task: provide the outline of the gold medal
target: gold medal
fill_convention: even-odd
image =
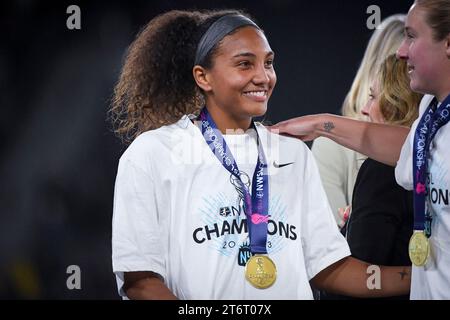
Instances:
[[[261,289],[265,289],[271,286],[275,282],[277,274],[276,267],[274,263],[268,256],[262,255],[253,255],[248,261],[246,265],[245,272],[246,279],[255,287]]]
[[[410,239],[409,244],[409,256],[412,262],[416,266],[423,266],[426,264],[429,254],[430,249],[429,246],[429,240],[425,235],[423,231],[414,231],[414,232]]]

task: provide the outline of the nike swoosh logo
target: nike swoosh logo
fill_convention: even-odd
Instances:
[[[281,164],[277,164],[274,160],[273,164],[275,168],[280,168],[293,164],[294,162],[287,163]]]

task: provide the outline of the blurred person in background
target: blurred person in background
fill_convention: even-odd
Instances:
[[[363,260],[375,265],[399,265],[410,266],[411,262],[408,255],[408,245],[413,229],[413,193],[404,189],[395,182],[395,168],[367,157],[358,173],[353,193],[352,208],[352,213],[346,225],[346,237],[353,257]],[[384,61],[377,72],[369,89],[369,99],[360,112],[374,123],[383,123],[410,127],[418,115],[418,106],[423,95],[412,91],[409,85],[408,69],[405,60],[399,60],[394,53]],[[409,299],[408,295],[394,298]],[[331,296],[327,298],[345,298],[342,296]]]
[[[315,140],[311,149],[316,159],[322,182],[337,223],[342,228],[351,212],[352,195],[356,178],[361,165],[366,158],[364,155],[340,145],[329,139],[320,137]],[[403,38],[404,22],[406,15],[396,14],[384,19],[371,36],[364,55],[350,90],[345,99],[342,108],[342,115],[356,119],[367,120],[366,116],[362,114],[361,110],[368,101],[368,93],[375,74],[386,57],[396,52]]]

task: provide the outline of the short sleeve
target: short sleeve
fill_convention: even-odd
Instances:
[[[332,213],[324,190],[322,185],[317,167],[314,158],[309,150],[306,150],[305,177],[303,184],[303,199],[302,224],[301,228],[302,232],[302,243],[307,272],[309,280],[311,279],[321,271],[341,259],[350,255],[350,251],[347,243],[345,239],[339,231]]]
[[[417,128],[417,119],[411,129],[402,147],[399,160],[398,161],[395,168],[395,177],[398,184],[407,190],[413,190],[412,161],[412,148],[415,129]]]
[[[155,189],[153,181],[148,173],[134,164],[129,159],[121,159],[119,166],[115,184],[112,229],[112,256],[113,270],[116,276],[120,296],[125,295],[122,289],[123,283],[123,273],[135,271],[151,271],[160,275],[165,279],[164,250],[161,242],[162,236],[158,216],[155,194]]]
[[[408,135],[402,147],[400,157],[396,165],[395,171],[395,175],[397,183],[407,190],[413,190],[413,183],[412,156],[414,137],[415,132],[418,125],[419,120],[423,114],[429,104],[432,100],[433,96],[429,95],[425,95],[422,99],[419,108],[419,118],[414,122]]]

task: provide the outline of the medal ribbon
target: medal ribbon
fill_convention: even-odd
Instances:
[[[427,237],[431,236],[431,215],[425,206],[427,191],[427,182],[426,184],[428,165],[428,160],[430,145],[438,130],[450,120],[450,94],[442,103],[439,108],[435,110],[438,102],[436,98],[430,103],[420,120],[416,129],[414,137],[413,154],[414,210],[414,230],[425,231]]]
[[[199,117],[203,136],[211,150],[221,163],[225,169],[238,179],[238,182],[242,189],[244,194],[244,211],[246,215],[249,229],[250,249],[253,254],[267,254],[266,246],[267,238],[268,212],[268,175],[267,164],[260,139],[253,121],[252,126],[256,131],[258,143],[258,156],[256,168],[252,180],[252,195],[241,179],[240,174],[237,164],[220,131],[205,106],[201,112]]]

